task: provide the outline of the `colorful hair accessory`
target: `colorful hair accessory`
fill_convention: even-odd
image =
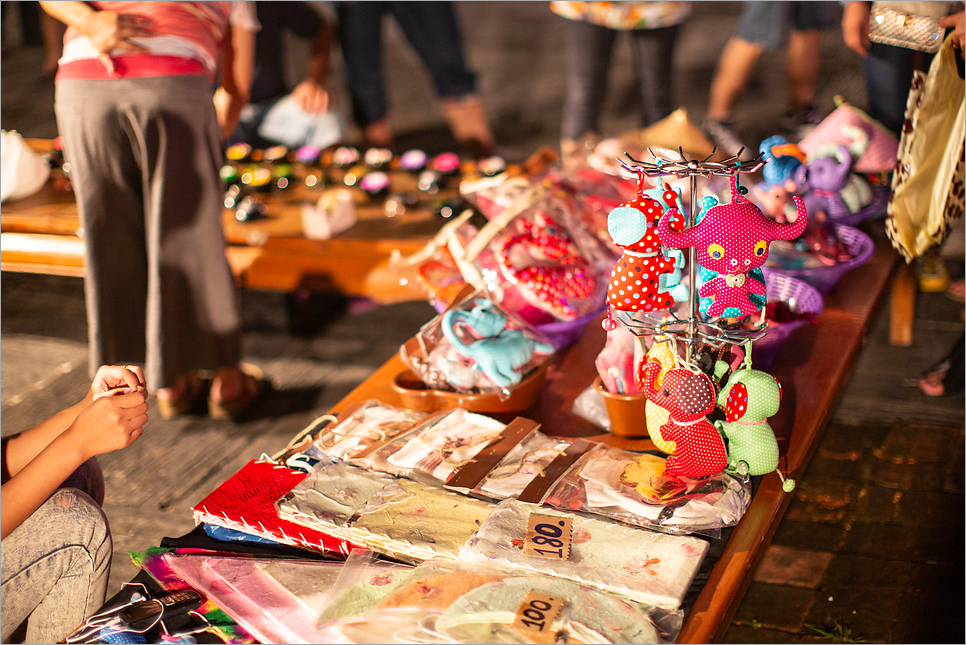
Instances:
[[[219,173],[221,180],[227,184],[234,184],[240,181],[238,170],[233,164],[226,164],[220,168]]]
[[[268,148],[264,151],[263,160],[269,163],[274,163],[286,160],[289,151],[287,147],[283,145],[277,145]]]
[[[273,170],[273,178],[276,187],[283,190],[291,187],[294,181],[294,168],[289,164],[277,164]]]
[[[472,309],[453,309],[443,314],[441,327],[444,335],[460,355],[475,361],[482,373],[499,388],[506,388],[518,384],[524,375],[520,372],[537,353],[549,355],[553,353],[553,347],[546,343],[527,336],[522,330],[508,327],[509,320],[498,310],[492,302],[484,299],[475,299]],[[459,328],[463,328],[464,333],[460,333]]]
[[[411,172],[419,171],[426,167],[428,161],[428,157],[424,151],[417,149],[412,149],[402,154],[400,161],[400,167],[404,170]]]
[[[731,177],[732,203],[711,207],[699,224],[680,232],[672,230],[671,223],[677,215],[676,209],[669,210],[660,220],[657,228],[662,242],[668,247],[678,249],[696,247],[698,264],[720,275],[700,287],[699,296],[714,298],[708,309],[708,317],[720,317],[727,307],[736,307],[742,316],[759,312],[761,307],[751,300],[751,294],[765,295],[765,286],[754,280],[747,280],[747,273],[763,265],[768,255],[768,244],[774,240],[788,240],[796,238],[804,231],[808,219],[802,199],[794,198],[799,216],[793,224],[780,224],[765,217],[758,208],[740,193],[737,183],[737,175]]]
[[[368,148],[364,155],[364,164],[371,168],[380,168],[390,163],[392,159],[392,153],[389,149],[383,148]]]
[[[387,194],[390,186],[390,180],[387,174],[379,171],[368,173],[361,178],[359,184],[363,191],[373,197]]]
[[[313,164],[318,162],[321,156],[321,151],[318,147],[310,145],[304,145],[297,149],[295,157],[297,162],[308,164]]]
[[[226,151],[226,159],[237,162],[245,162],[250,159],[252,152],[251,146],[243,142],[230,145]]]
[[[332,163],[337,166],[340,167],[350,166],[358,162],[360,155],[359,151],[356,148],[343,146],[338,148],[333,152],[332,159]]]
[[[458,171],[460,166],[460,160],[458,155],[449,151],[436,156],[433,161],[432,168],[438,172],[445,174],[452,174]]]
[[[477,165],[479,172],[485,176],[493,176],[502,172],[505,170],[507,165],[505,160],[501,157],[497,156],[492,156],[480,160]]]
[[[263,192],[267,192],[271,189],[272,174],[272,170],[268,168],[254,166],[245,170],[241,175],[241,183],[252,190]]]
[[[518,219],[521,232],[504,239],[500,248],[500,265],[507,278],[525,288],[524,293],[532,296],[537,306],[551,313],[560,320],[573,320],[579,316],[573,306],[574,302],[590,297],[597,291],[597,280],[587,262],[565,228],[543,212],[537,212],[533,222],[523,218]],[[521,267],[520,258],[525,255],[528,263]]]

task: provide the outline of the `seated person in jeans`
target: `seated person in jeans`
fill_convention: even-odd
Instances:
[[[2,439],[2,497],[0,501],[0,573],[0,641],[7,643],[12,632],[29,616],[25,642],[52,643],[62,639],[104,603],[112,554],[112,543],[107,520],[100,506],[104,496],[104,481],[95,456],[126,447],[140,436],[148,415],[143,373],[139,367],[104,366],[99,369],[85,398],[28,431]]]
[[[307,145],[324,148],[339,142],[346,134],[343,119],[332,107],[330,95],[325,89],[333,31],[332,26],[305,2],[255,2],[255,9],[260,28],[255,37],[254,66],[249,105],[242,110],[238,124],[228,142],[233,143],[243,141],[255,147],[283,144],[291,148]],[[285,52],[283,35],[285,31],[312,43],[304,79],[290,92],[285,80]]]

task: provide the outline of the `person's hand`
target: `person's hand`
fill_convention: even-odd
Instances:
[[[222,133],[222,139],[227,139],[232,133],[238,122],[242,109],[246,106],[246,101],[236,93],[230,92],[222,86],[217,88],[214,94],[213,99],[217,117]]]
[[[326,111],[329,106],[329,96],[324,87],[312,80],[306,79],[299,84],[292,92],[293,97],[302,110],[308,113],[317,113]]]
[[[142,391],[120,393],[124,390],[114,389],[115,394],[100,397],[82,410],[64,433],[64,437],[74,443],[84,460],[96,455],[102,454],[125,448],[143,434],[143,424],[148,421],[147,412],[146,392]]]
[[[847,3],[843,10],[842,27],[844,41],[847,46],[864,58],[868,56],[868,51],[871,44],[869,37],[869,19],[871,11],[871,2],[855,1]]]
[[[966,35],[964,31],[964,11],[960,10],[959,12],[945,17],[940,20],[939,25],[944,28],[953,27],[952,37],[954,46],[961,50],[964,49],[964,35]]]
[[[145,49],[133,43],[129,39],[133,37],[151,36],[154,23],[150,18],[137,14],[124,14],[111,11],[94,11],[86,17],[78,29],[90,39],[99,54],[99,59],[110,74],[114,73],[114,64],[110,54],[111,50],[118,49],[139,53],[150,53]]]
[[[135,365],[121,366],[110,366],[106,365],[99,368],[93,380],[89,393],[91,402],[103,396],[110,394],[119,389],[126,392],[146,391],[145,379],[141,368]]]

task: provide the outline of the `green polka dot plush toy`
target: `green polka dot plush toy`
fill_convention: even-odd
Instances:
[[[779,382],[772,376],[762,371],[752,369],[747,361],[745,366],[732,372],[718,396],[717,405],[725,410],[726,418],[715,422],[716,427],[728,440],[728,472],[757,476],[776,471],[783,482],[783,490],[790,493],[795,487],[795,481],[791,479],[786,480],[778,469],[779,459],[779,449],[773,430],[767,420],[779,410],[782,392]],[[719,378],[725,374],[729,366],[723,361],[717,361],[715,373]]]

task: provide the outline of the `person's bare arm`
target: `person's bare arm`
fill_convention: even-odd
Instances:
[[[847,3],[843,10],[842,28],[845,44],[851,49],[863,57],[867,57],[871,43],[869,39],[869,18],[871,11],[871,2],[861,1],[855,1]]]
[[[111,50],[118,49],[140,53],[149,53],[144,49],[128,40],[133,37],[154,35],[152,31],[153,21],[146,17],[138,14],[123,14],[111,11],[98,11],[85,2],[69,0],[67,1],[41,1],[41,6],[49,15],[74,28],[89,38],[99,53],[99,59],[110,74],[114,72],[114,66],[110,54]]]
[[[329,21],[323,20],[319,30],[312,42],[312,53],[307,66],[306,77],[292,92],[293,97],[299,105],[305,112],[314,113],[325,111],[330,107],[330,97],[326,88],[333,34],[333,30]]]
[[[224,41],[221,52],[221,82],[215,94],[215,105],[222,131],[223,138],[227,138],[234,129],[242,109],[249,101],[254,69],[255,32],[232,24]]]
[[[143,373],[138,367],[105,366],[100,368],[85,398],[40,424],[10,439],[7,444],[6,457],[10,480],[3,484],[0,502],[0,537],[4,537],[39,507],[73,471],[91,456],[114,450],[127,445],[141,434],[141,426],[147,419]]]

